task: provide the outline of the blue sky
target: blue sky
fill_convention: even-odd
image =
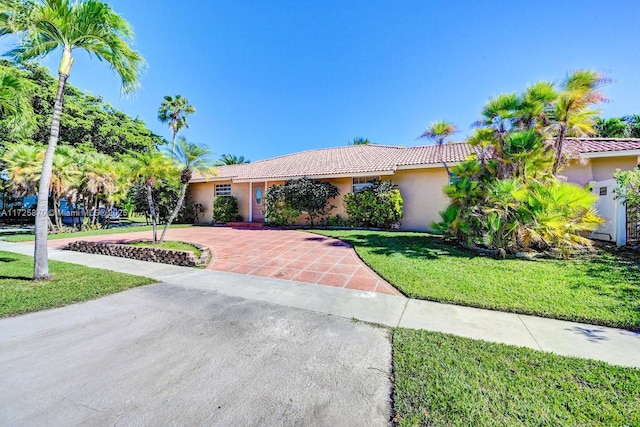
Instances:
[[[133,98],[120,98],[119,81],[105,65],[79,53],[69,82],[102,97],[127,113],[145,120],[153,131],[169,138],[169,129],[156,120],[157,108],[165,94],[186,96],[198,111],[189,118],[190,126],[183,134],[190,140],[210,146],[217,156],[227,152],[256,160],[308,149],[345,145],[356,136],[368,137],[373,143],[408,146],[424,144],[415,139],[429,123],[440,118],[455,122],[462,131],[454,138],[460,140],[470,133],[470,124],[477,119],[482,105],[490,96],[509,91],[519,91],[537,80],[561,81],[572,69],[591,68],[605,73],[615,81],[603,90],[612,101],[601,106],[605,117],[640,113],[640,1],[567,0],[563,1],[379,1],[375,0],[323,1],[112,0],[108,2],[132,24],[136,33],[136,47],[148,61],[141,88]],[[44,62],[56,69],[58,55]]]

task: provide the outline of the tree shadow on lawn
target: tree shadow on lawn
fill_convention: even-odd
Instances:
[[[455,247],[454,243],[448,242],[442,237],[427,235],[414,235],[410,236],[390,233],[385,235],[375,234],[352,234],[340,237],[340,239],[355,247],[366,248],[375,254],[388,256],[398,254],[402,255],[408,258],[423,259],[437,259],[443,257],[452,257],[468,259],[472,259],[484,255],[468,250]]]
[[[609,253],[603,250],[599,255],[591,259],[584,261],[586,266],[585,273],[586,279],[571,285],[571,289],[587,288],[599,295],[613,298],[618,301],[621,307],[632,308],[639,313],[637,317],[638,321],[637,327],[640,328],[640,262],[635,260]],[[617,270],[619,273],[618,278],[612,277],[612,272]],[[613,283],[614,279],[617,282],[623,281],[623,284]]]
[[[20,276],[12,276],[0,275],[0,280],[9,280],[24,281],[28,281],[36,283],[33,279],[32,277]]]

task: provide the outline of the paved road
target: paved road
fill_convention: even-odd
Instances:
[[[85,303],[7,319],[0,320],[0,425],[50,426],[95,425],[292,425],[365,426],[387,425],[390,415],[390,387],[391,351],[386,330],[344,318],[257,301],[222,295],[218,292],[177,285],[158,284],[128,291]]]

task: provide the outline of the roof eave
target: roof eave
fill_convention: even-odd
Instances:
[[[427,164],[402,165],[401,165],[396,168],[399,170],[422,169],[444,168],[443,164],[441,163],[429,163]],[[460,161],[454,161],[456,162],[451,161],[453,162],[446,162],[447,166],[455,166],[459,165]]]
[[[277,181],[297,180],[306,177],[312,179],[324,179],[341,178],[360,177],[376,175],[393,175],[396,170],[382,170],[378,171],[373,171],[350,173],[329,174],[313,175],[285,176],[278,176],[254,178],[243,178],[233,179],[233,183],[254,182]]]
[[[596,158],[617,157],[640,156],[640,149],[634,149],[632,150],[627,150],[605,151],[591,152],[581,153],[582,158]]]

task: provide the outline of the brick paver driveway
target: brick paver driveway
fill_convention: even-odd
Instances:
[[[196,243],[209,247],[212,251],[212,261],[207,268],[217,270],[275,278],[394,295],[401,295],[399,292],[362,262],[350,245],[339,240],[294,230],[248,229],[237,229],[225,227],[188,227],[168,230],[167,240],[177,240]],[[121,242],[150,238],[151,231],[51,240],[49,246],[59,248],[66,246],[69,242],[77,240]]]

